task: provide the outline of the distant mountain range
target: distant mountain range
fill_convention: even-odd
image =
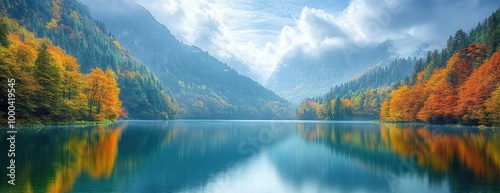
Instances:
[[[267,87],[286,99],[296,104],[309,97],[320,96],[326,93],[334,86],[354,79],[370,68],[389,65],[393,59],[390,53],[392,42],[388,40],[375,47],[362,48],[352,51],[340,49],[324,50],[316,56],[312,56],[300,50],[286,55],[282,58],[275,71],[266,82]]]

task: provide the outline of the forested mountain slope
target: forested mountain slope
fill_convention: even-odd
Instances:
[[[34,32],[37,37],[46,37],[50,39],[54,45],[59,46],[77,59],[82,73],[89,73],[92,68],[98,67],[104,69],[109,69],[116,73],[118,84],[121,90],[120,95],[128,118],[137,119],[169,119],[177,117],[177,107],[169,92],[145,66],[132,58],[128,52],[124,51],[120,44],[106,29],[103,24],[96,21],[91,17],[87,9],[76,0],[44,0],[40,1],[20,0],[2,0],[0,4],[0,15],[9,17],[18,21],[21,25]]]
[[[61,48],[52,45],[51,41],[47,39],[35,38],[34,34],[22,27],[15,21],[5,17],[0,19],[0,83],[0,97],[0,107],[9,111],[0,111],[1,124],[7,126],[7,119],[10,123],[35,124],[58,123],[74,123],[78,121],[94,121],[115,120],[122,115],[121,102],[118,96],[120,91],[117,84],[115,74],[110,70],[103,71],[99,68],[92,69],[91,73],[84,75],[79,70],[80,66],[75,58],[66,54]]]
[[[207,53],[196,47],[186,45],[176,39],[167,28],[158,22],[146,9],[139,5],[128,1],[117,0],[104,2],[92,0],[85,0],[91,11],[92,15],[103,22],[122,44],[124,48],[128,50],[137,58],[146,64],[153,72],[171,91],[179,106],[182,118],[251,119],[266,119],[287,118],[291,117],[288,102],[249,78],[239,74],[229,66],[219,61]]]
[[[496,10],[490,17],[479,23],[469,34],[460,29],[448,39],[446,46],[440,51],[436,50],[428,52],[427,56],[416,61],[410,76],[403,81],[391,88],[366,92],[356,92],[355,88],[360,82],[354,81],[335,88],[324,97],[305,100],[297,111],[296,116],[302,119],[350,119],[357,118],[356,115],[371,115],[378,112],[381,120],[399,122],[411,122],[446,123],[472,125],[500,125],[500,24],[500,11]],[[368,102],[366,104],[366,97],[370,95]],[[378,106],[380,110],[373,110]],[[359,102],[362,98],[364,102]]]

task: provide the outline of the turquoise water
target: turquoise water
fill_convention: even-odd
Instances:
[[[38,130],[19,130],[16,139],[16,186],[8,185],[7,169],[2,170],[5,174],[0,175],[0,192],[166,192],[273,192],[281,193],[350,192],[383,193],[387,192],[426,193],[500,192],[500,134],[464,127],[430,126],[415,124],[381,124],[370,122],[255,121],[122,121],[111,125],[87,127],[55,127]],[[6,155],[9,147],[6,131],[1,131],[1,168],[9,167]]]

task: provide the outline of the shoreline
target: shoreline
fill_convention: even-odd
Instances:
[[[174,119],[181,121],[233,121],[280,121],[295,122],[299,121],[328,122],[355,122],[359,121],[364,122],[371,122],[379,124],[391,124],[416,125],[414,124],[429,126],[443,126],[463,128],[475,128],[481,130],[485,130],[489,131],[500,132],[500,126],[471,125],[453,124],[442,124],[419,122],[403,122],[405,121],[398,122],[378,120],[314,120],[289,119],[281,120],[276,120],[272,119],[266,120],[259,120],[225,119]],[[52,123],[41,123],[37,122],[23,123],[16,123],[16,129],[41,129],[45,127],[53,128],[58,127],[83,127],[104,125],[108,125],[116,123],[120,121],[127,121],[127,119],[119,119],[115,120],[93,121],[58,122]],[[0,130],[11,130],[6,126],[0,126]],[[163,121],[161,120],[148,120],[151,121]]]
[[[57,122],[49,123],[31,122],[28,123],[24,122],[19,123],[18,121],[16,124],[15,129],[41,129],[44,127],[63,127],[67,126],[74,127],[85,127],[90,126],[107,125],[115,123],[121,120],[105,120],[103,121],[85,121],[65,122]],[[0,126],[0,130],[13,130],[7,127],[9,126]]]

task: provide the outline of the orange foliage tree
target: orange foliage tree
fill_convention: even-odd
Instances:
[[[457,121],[468,124],[480,124],[491,125],[498,111],[495,105],[496,98],[491,94],[500,82],[500,52],[495,53],[492,57],[485,62],[487,47],[484,45],[472,43],[466,48],[462,49],[456,53],[449,59],[445,68],[441,69],[434,69],[429,79],[420,81],[416,85],[412,86],[404,85],[393,91],[390,97],[382,104],[380,118],[387,121],[413,121],[418,120],[428,122],[434,122],[445,123]],[[486,100],[493,101],[486,104]]]
[[[411,105],[412,104],[407,101],[407,97],[413,95],[412,91],[408,85],[403,85],[398,89],[394,90],[391,94],[391,98],[389,104],[389,108],[390,120],[395,121],[415,121],[416,119],[416,115],[415,113],[411,111]]]
[[[119,100],[119,96],[120,90],[118,86],[114,72],[109,69],[105,71],[99,68],[94,68],[85,78],[85,86],[84,91],[86,95],[87,99],[88,115],[88,119],[101,121],[105,119],[113,120],[119,118],[121,111],[121,106],[122,102]]]
[[[489,99],[492,93],[500,82],[500,51],[497,51],[496,53],[475,71],[472,74],[467,80],[459,89],[458,100],[458,104],[455,112],[461,119],[467,123],[471,123],[488,124],[487,115],[485,104],[486,100]]]

